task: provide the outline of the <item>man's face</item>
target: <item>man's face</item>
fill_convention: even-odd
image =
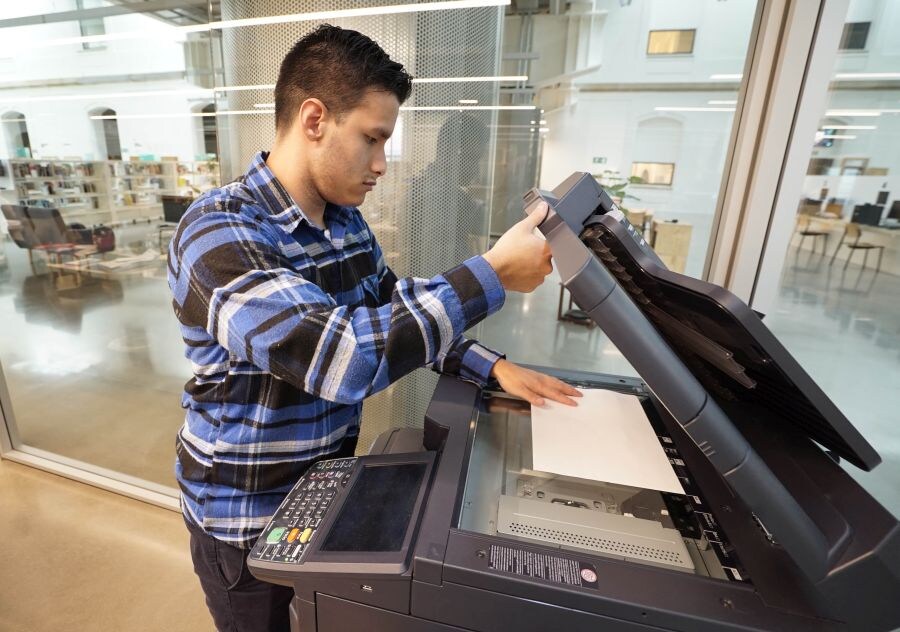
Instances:
[[[326,201],[343,206],[359,206],[364,201],[366,194],[374,188],[377,179],[386,173],[385,145],[393,132],[398,115],[400,104],[396,96],[389,92],[369,90],[358,106],[337,118],[330,116],[323,130],[322,141],[316,149],[318,156],[314,162],[312,176],[319,195]]]

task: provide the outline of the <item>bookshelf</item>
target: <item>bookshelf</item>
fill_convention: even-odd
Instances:
[[[106,211],[104,179],[102,169],[104,163],[95,161],[11,159],[9,163],[12,186],[16,196],[21,203],[33,205],[57,207],[67,222],[78,222],[87,224],[101,221]]]
[[[154,221],[162,218],[162,195],[196,195],[220,185],[220,173],[217,161],[180,161],[176,159],[166,159],[159,161],[118,160],[92,161],[73,159],[12,159],[9,163],[11,186],[21,204],[57,207],[67,224],[77,222],[87,225],[102,224],[114,226],[141,221]]]

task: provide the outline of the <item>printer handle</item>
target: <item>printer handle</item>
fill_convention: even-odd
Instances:
[[[830,566],[830,551],[823,533],[753,449],[666,342],[613,276],[554,209],[555,197],[533,189],[526,198],[526,213],[533,212],[542,198],[550,204],[550,211],[539,227],[547,239],[563,283],[571,293],[577,304],[594,320],[634,367],[652,392],[729,483],[776,536],[797,565],[814,582],[824,577]]]

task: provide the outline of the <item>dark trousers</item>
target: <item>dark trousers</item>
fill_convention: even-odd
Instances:
[[[221,632],[290,632],[290,626],[288,609],[294,593],[291,588],[260,581],[251,575],[246,563],[249,549],[240,549],[219,540],[205,533],[197,526],[187,523],[190,534],[190,546],[194,569],[200,580],[216,629]]]
[[[257,580],[250,572],[247,566],[248,549],[241,549],[221,541],[205,533],[197,526],[186,520],[190,536],[190,546],[194,569],[198,576],[217,630],[223,632],[290,632],[289,606],[294,594],[293,589]],[[329,459],[353,456],[357,442],[357,437],[344,440],[340,450],[322,458]]]

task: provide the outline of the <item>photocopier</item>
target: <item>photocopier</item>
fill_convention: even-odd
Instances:
[[[316,462],[299,480],[250,552],[249,567],[258,579],[293,587],[292,624],[294,632],[373,631],[428,632],[474,631],[807,630],[890,630],[900,625],[900,530],[897,519],[866,492],[841,466],[871,470],[881,458],[762,323],[761,317],[724,288],[669,271],[591,175],[576,172],[551,192],[534,189],[525,196],[525,211],[546,213],[540,225],[565,286],[638,372],[641,379],[563,370],[550,371],[578,387],[610,390],[637,399],[684,493],[670,493],[534,470],[530,406],[506,393],[441,376],[421,429],[395,429],[380,435],[366,456]]]

